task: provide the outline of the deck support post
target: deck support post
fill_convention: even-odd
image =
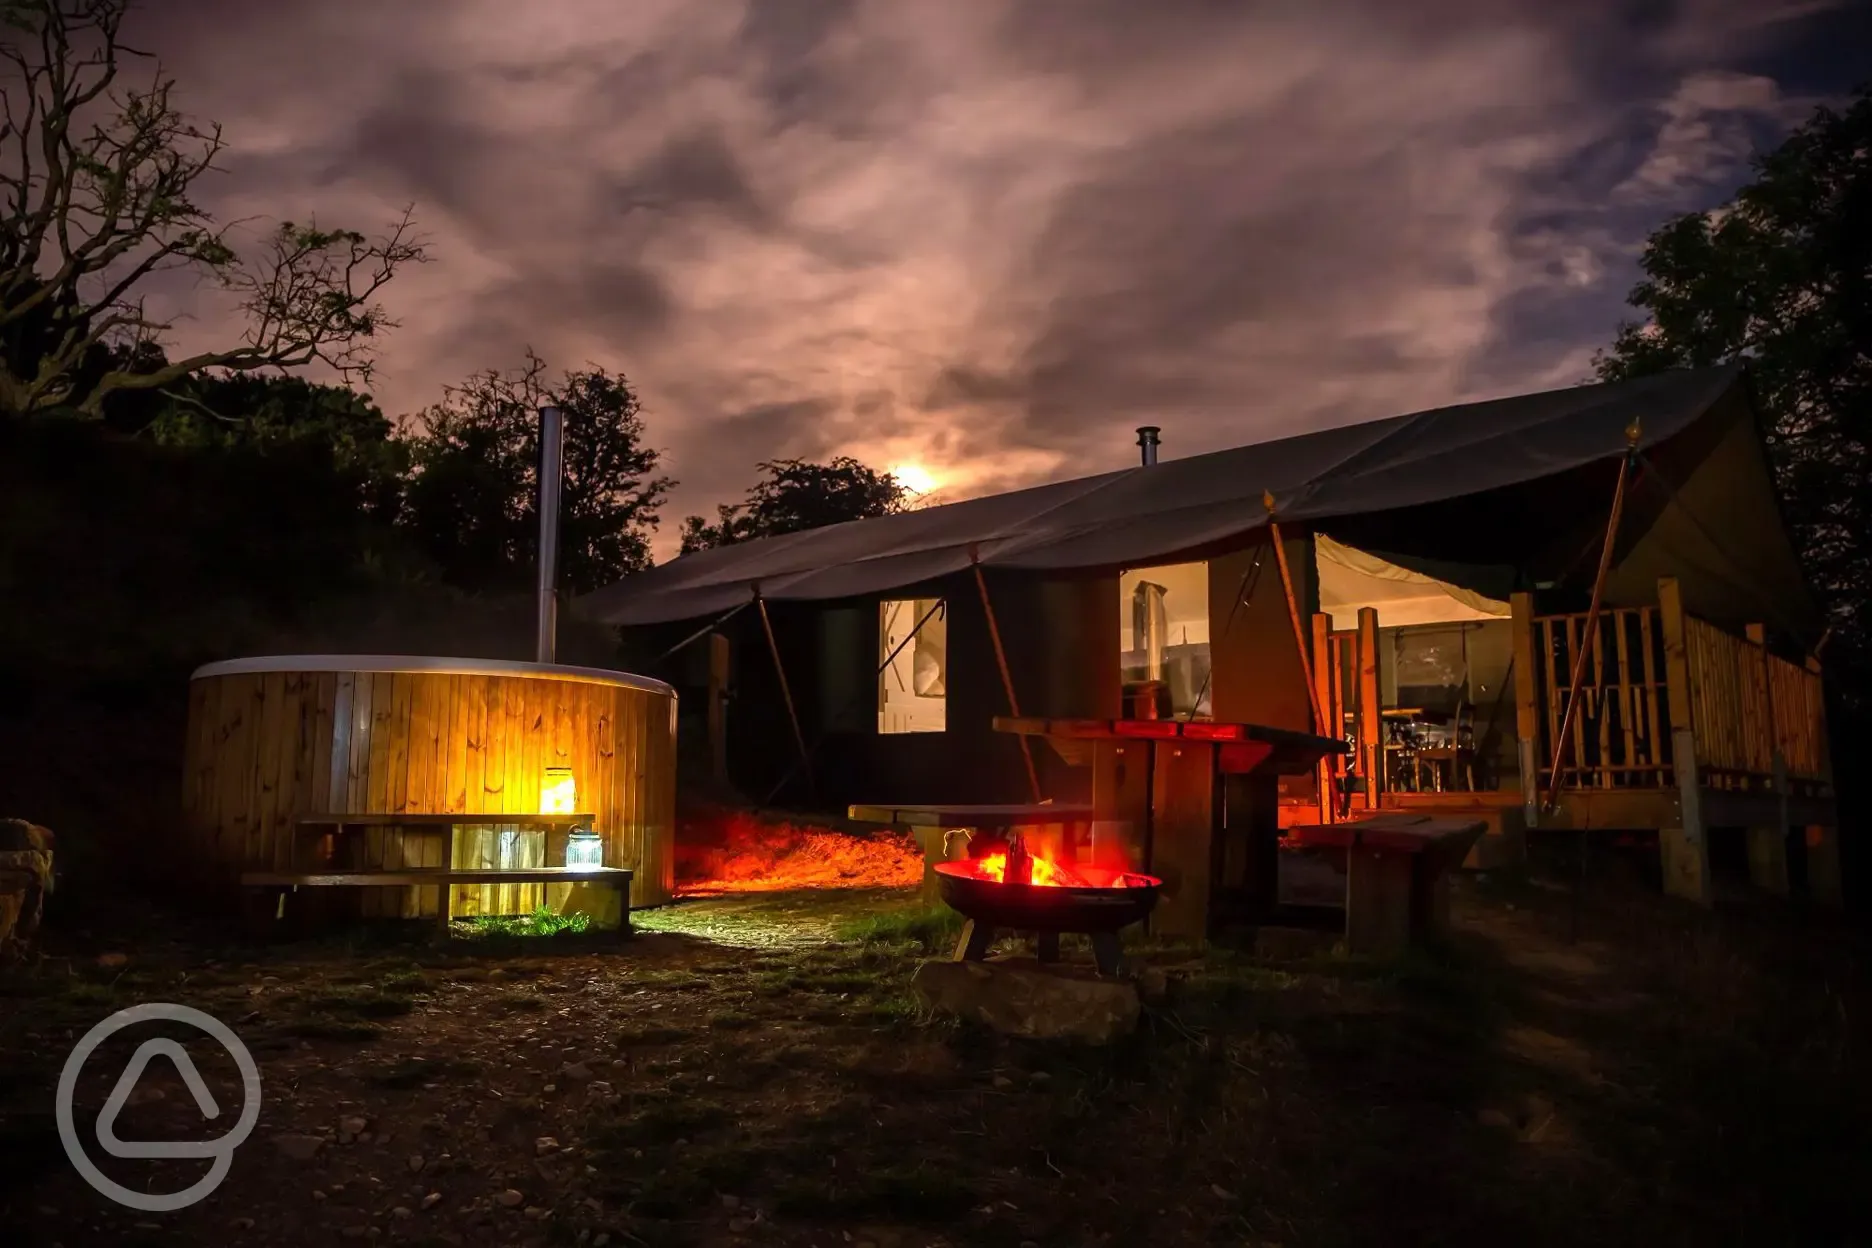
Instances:
[[[1807,893],[1813,904],[1838,911],[1843,905],[1843,888],[1839,855],[1839,833],[1837,825],[1808,825],[1804,830]],[[1836,793],[1831,756],[1830,738],[1826,729],[1823,702],[1818,733],[1819,738],[1821,779],[1829,793]],[[1805,668],[1817,677],[1821,676],[1821,661],[1816,653],[1805,659]]]
[[[1706,906],[1712,903],[1708,848],[1701,808],[1701,792],[1693,708],[1696,703],[1685,637],[1685,615],[1677,579],[1666,577],[1658,581],[1659,617],[1664,641],[1668,706],[1671,724],[1671,761],[1679,794],[1674,824],[1658,831],[1665,892]]]
[[[1821,908],[1837,910],[1843,906],[1842,882],[1839,855],[1838,828],[1833,826],[1811,825],[1804,829],[1807,893],[1812,903]]]
[[[1356,651],[1358,688],[1357,733],[1365,790],[1365,807],[1368,812],[1378,811],[1386,781],[1379,658],[1379,616],[1376,608],[1364,607],[1358,610]]]
[[[1314,704],[1321,709],[1322,723],[1317,730],[1320,735],[1338,739],[1345,736],[1344,720],[1333,713],[1335,703],[1334,690],[1340,674],[1333,662],[1332,617],[1325,613],[1315,613],[1311,619],[1312,675],[1314,686]],[[1329,755],[1320,761],[1317,772],[1318,819],[1323,823],[1336,821],[1339,815],[1338,780],[1341,756]]]
[[[1776,802],[1777,816],[1774,825],[1749,827],[1745,833],[1750,880],[1755,886],[1782,897],[1787,897],[1791,890],[1789,866],[1789,794],[1784,742],[1774,697],[1774,685],[1769,673],[1769,659],[1765,625],[1750,622],[1745,628],[1745,638],[1755,649],[1756,682],[1760,704],[1766,708],[1771,749],[1771,783]]]
[[[1512,660],[1516,705],[1517,763],[1526,827],[1538,826],[1540,795],[1538,750],[1539,742],[1539,671],[1535,651],[1534,601],[1531,593],[1519,592],[1511,595]]]

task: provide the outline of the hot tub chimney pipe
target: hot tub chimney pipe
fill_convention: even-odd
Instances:
[[[1157,464],[1160,427],[1154,426],[1137,427],[1138,444],[1141,449],[1141,461],[1144,467]]]
[[[539,519],[538,566],[538,606],[536,660],[543,665],[556,662],[557,575],[560,500],[563,471],[563,416],[558,406],[545,406],[540,409],[540,429],[537,502]]]

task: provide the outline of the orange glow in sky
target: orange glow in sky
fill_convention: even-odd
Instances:
[[[918,494],[929,494],[939,482],[926,468],[916,464],[900,464],[888,469],[901,485]]]

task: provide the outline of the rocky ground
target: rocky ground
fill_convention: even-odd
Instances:
[[[1599,898],[1578,915],[1554,889],[1499,881],[1461,888],[1452,945],[1402,966],[1362,965],[1305,940],[1257,951],[1139,949],[1170,985],[1131,1041],[1100,1051],[1014,1041],[920,1016],[907,984],[944,927],[900,893],[825,892],[714,899],[647,916],[630,944],[576,935],[251,947],[77,935],[0,978],[0,1237],[9,1245],[583,1245],[746,1244],[998,1245],[1838,1242],[1860,1198],[1850,1180],[1869,1162],[1863,1042],[1848,1025],[1864,995],[1845,940],[1778,918],[1695,915],[1649,898]],[[181,1213],[141,1213],[106,1202],[68,1164],[53,1126],[52,1093],[72,1043],[113,1010],[145,1001],[181,1001],[219,1016],[252,1048],[262,1076],[262,1112],[221,1187]],[[110,1159],[96,1145],[95,1122],[131,1050],[165,1023],[120,1033],[86,1063],[75,1117],[104,1173],[132,1188],[172,1193],[203,1175],[206,1162]],[[115,1122],[119,1139],[202,1138],[201,1109],[168,1060],[156,1058]],[[225,1124],[241,1105],[236,1067],[209,1040],[174,1030],[207,1081]]]

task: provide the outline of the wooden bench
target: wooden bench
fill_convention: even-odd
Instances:
[[[1393,956],[1404,952],[1414,940],[1448,926],[1449,872],[1460,864],[1486,829],[1486,821],[1440,818],[1408,814],[1382,814],[1347,822],[1289,827],[1284,841],[1290,845],[1344,850],[1346,857],[1345,939],[1348,953]]]
[[[282,913],[285,895],[302,887],[437,887],[441,928],[446,934],[450,922],[447,889],[461,885],[538,884],[542,883],[591,884],[610,887],[619,893],[620,939],[630,936],[630,888],[635,874],[631,869],[611,867],[541,867],[504,869],[398,868],[296,872],[247,872],[240,876],[243,889],[274,895],[274,914]]]

